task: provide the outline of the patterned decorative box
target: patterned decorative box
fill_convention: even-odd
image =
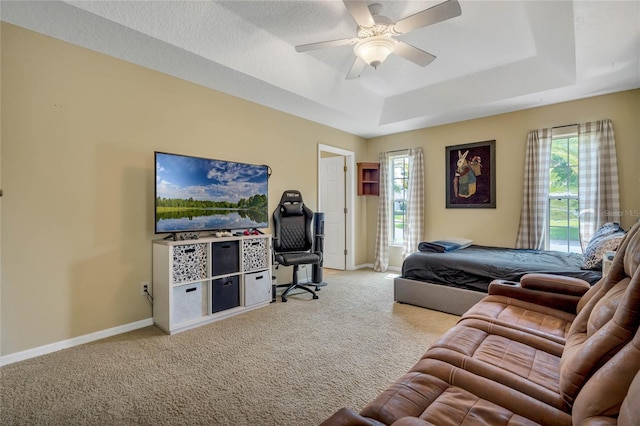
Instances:
[[[201,280],[207,278],[207,244],[203,243],[193,244],[173,246],[173,284],[175,285],[186,282]]]
[[[268,255],[269,251],[267,246],[268,238],[252,238],[242,240],[243,264],[243,271],[246,272],[268,269],[269,262]]]

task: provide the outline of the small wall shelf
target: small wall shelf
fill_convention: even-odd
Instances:
[[[357,163],[358,171],[358,195],[379,195],[379,163]]]

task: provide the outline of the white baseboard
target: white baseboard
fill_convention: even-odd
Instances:
[[[360,264],[362,265],[358,265],[354,266],[353,270],[355,270],[367,268],[373,269],[374,268],[374,264]],[[389,266],[387,270],[390,271],[401,272],[401,267],[391,266]]]
[[[354,265],[353,270],[363,269],[368,268],[373,269],[374,265],[372,264],[362,264],[358,265]]]
[[[65,349],[102,339],[127,332],[146,327],[154,324],[153,318],[146,319],[108,329],[99,331],[70,339],[15,353],[0,357],[0,366],[6,365]]]

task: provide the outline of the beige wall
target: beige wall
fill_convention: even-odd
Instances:
[[[375,161],[378,151],[421,146],[425,149],[427,206],[425,239],[463,235],[484,244],[513,246],[518,223],[526,133],[530,129],[611,117],[618,141],[623,210],[640,209],[638,187],[640,90],[633,91],[378,138],[370,141],[211,90],[4,23],[2,27],[1,178],[4,195],[1,202],[1,276],[0,355],[7,355],[151,317],[151,307],[139,293],[139,282],[151,280],[151,242],[153,235],[153,150],[164,151],[270,165],[274,171],[269,186],[271,210],[284,190],[295,185],[314,209],[317,198],[317,144],[329,145],[355,152],[356,161]],[[497,210],[448,210],[444,208],[444,146],[497,139]],[[377,197],[355,197],[355,265],[373,262]],[[401,266],[398,252],[392,253],[392,265]],[[637,218],[623,217],[626,228]]]
[[[367,141],[367,160],[375,160],[379,152],[422,146],[425,158],[425,240],[449,237],[471,238],[479,244],[511,247],[515,245],[522,199],[524,157],[527,134],[529,130],[591,121],[608,118],[613,121],[617,150],[621,197],[621,209],[626,213],[620,220],[626,230],[637,220],[640,209],[640,176],[637,171],[640,160],[640,89],[623,92],[456,123],[377,138]],[[496,139],[496,151],[497,209],[445,209],[445,146],[483,141]],[[374,259],[376,211],[377,197],[367,197],[368,234],[368,257]],[[391,248],[390,253],[390,267],[400,267],[402,260],[399,249]]]
[[[285,189],[298,188],[313,210],[317,202],[317,169],[318,143],[354,151],[357,158],[365,153],[364,139],[50,38],[4,23],[2,27],[2,179],[4,194],[2,201],[2,258],[1,355],[6,355],[152,317],[150,304],[140,294],[140,281],[151,281],[151,240],[157,237],[153,234],[153,150],[270,165],[273,171],[269,184],[271,211]],[[356,265],[366,259],[365,244],[356,242]]]

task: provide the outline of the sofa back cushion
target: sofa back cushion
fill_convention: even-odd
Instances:
[[[615,420],[620,414],[621,420],[625,412],[630,415],[638,410],[637,404],[640,399],[640,332],[636,332],[635,337],[622,348],[612,359],[607,362],[589,379],[576,397],[572,412],[572,424],[598,423],[615,424]],[[638,421],[637,414],[634,419]]]
[[[626,238],[621,247],[626,243],[625,251],[623,260],[624,272],[627,276],[633,276],[638,269],[640,265],[640,238]],[[637,230],[640,226],[640,218],[631,230]]]
[[[621,405],[617,424],[621,426],[637,426],[640,424],[640,420],[638,417],[638,401],[640,401],[640,370],[636,375],[631,384],[627,394]]]
[[[605,363],[633,338],[640,323],[640,272],[634,260],[629,263],[628,259],[638,259],[640,247],[640,221],[628,233],[615,259],[609,274],[605,276],[587,302],[579,312],[570,329],[560,363],[560,392],[566,403],[572,405],[576,396],[586,381]],[[634,272],[633,277],[628,276],[626,272]]]

